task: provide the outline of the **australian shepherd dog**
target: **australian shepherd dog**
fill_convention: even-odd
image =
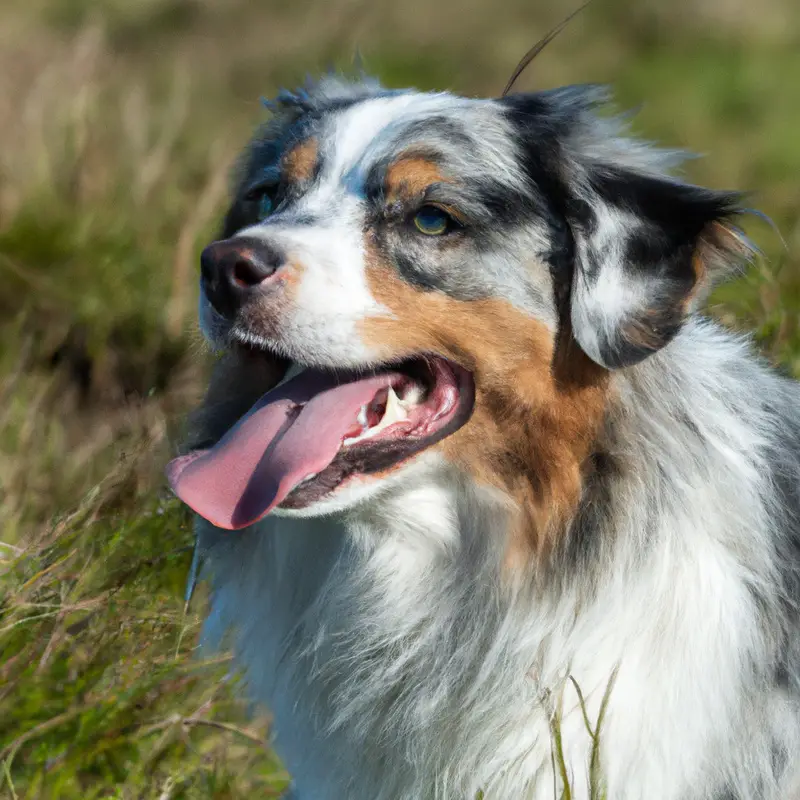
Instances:
[[[201,253],[200,324],[219,358],[205,402],[192,421],[190,441],[167,471],[176,494],[197,513],[198,546],[213,585],[206,641],[227,631],[252,696],[273,714],[275,746],[294,779],[289,795],[303,800],[583,800],[784,800],[800,796],[800,387],[759,360],[750,343],[702,315],[699,309],[715,281],[748,261],[753,250],[735,223],[743,210],[738,194],[698,188],[673,176],[681,156],[629,137],[621,120],[603,112],[604,92],[585,85],[488,99],[385,89],[370,80],[329,76],[297,92],[282,92],[242,158],[222,236]]]

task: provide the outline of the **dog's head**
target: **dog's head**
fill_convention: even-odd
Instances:
[[[610,371],[631,366],[668,344],[700,300],[738,237],[727,221],[736,211],[734,196],[693,187],[666,176],[675,156],[622,137],[618,123],[597,114],[598,90],[581,86],[492,100],[384,89],[369,82],[350,84],[329,77],[307,91],[279,96],[272,120],[259,132],[243,158],[223,235],[202,253],[201,328],[214,346],[229,352],[211,390],[206,421],[212,448],[194,450],[171,464],[170,478],[178,494],[201,515],[225,529],[249,525],[270,511],[319,514],[361,503],[420,463],[453,465],[528,507],[531,526],[540,529],[576,502],[585,465],[607,404]]]

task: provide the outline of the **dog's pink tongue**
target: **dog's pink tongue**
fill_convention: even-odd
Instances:
[[[232,530],[244,527],[257,521],[285,499],[294,487],[310,475],[320,472],[332,462],[363,405],[370,402],[379,390],[390,385],[392,374],[383,374],[343,383],[330,375],[312,370],[306,370],[298,376],[264,395],[252,408],[213,448],[194,452],[173,460],[167,467],[168,479],[177,496],[197,513],[217,526]]]

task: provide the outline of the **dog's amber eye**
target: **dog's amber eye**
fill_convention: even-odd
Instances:
[[[444,234],[451,227],[452,219],[447,213],[437,206],[427,205],[419,209],[414,217],[414,223],[417,229],[422,233],[429,236],[436,236]]]

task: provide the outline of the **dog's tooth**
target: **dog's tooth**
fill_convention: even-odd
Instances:
[[[404,408],[400,405],[398,398],[392,387],[389,387],[386,398],[386,402],[384,414],[380,420],[376,425],[369,428],[362,434],[362,438],[369,438],[379,433],[391,425],[397,422],[401,422],[407,419],[408,415]]]
[[[408,415],[406,410],[401,403],[393,388],[389,386],[386,402],[386,408],[382,419],[377,427],[380,428],[398,421],[402,421],[407,419]]]
[[[365,429],[357,436],[347,438],[343,440],[343,445],[348,446],[375,436],[395,423],[404,421],[408,418],[408,414],[405,408],[401,404],[397,395],[392,387],[389,387],[387,394],[384,414],[378,423],[372,427],[366,427],[366,420],[362,421],[362,411],[366,419],[366,408],[364,406],[359,413],[358,420]]]
[[[365,404],[361,406],[361,407],[357,417],[357,421],[362,427],[362,429],[368,427],[367,405]]]

